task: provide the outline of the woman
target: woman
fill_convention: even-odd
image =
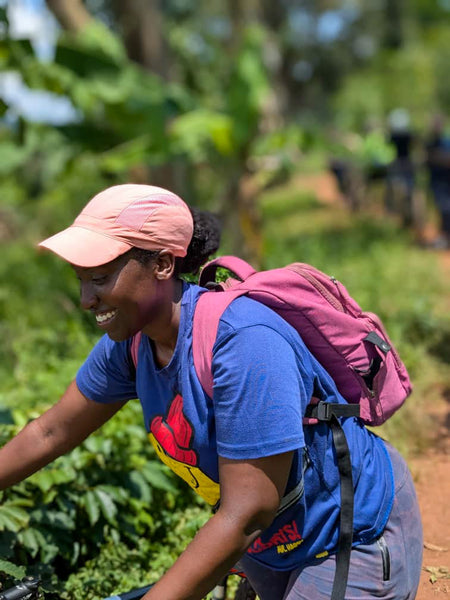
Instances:
[[[333,583],[340,514],[339,478],[330,430],[326,424],[302,427],[302,417],[313,393],[326,401],[344,403],[331,378],[305,347],[299,336],[283,319],[263,305],[244,297],[233,301],[221,318],[213,356],[214,391],[212,400],[203,392],[192,362],[192,320],[196,302],[205,289],[181,281],[179,273],[195,272],[217,246],[216,228],[205,230],[204,223],[194,223],[191,210],[174,194],[160,188],[131,184],[107,188],[92,199],[70,227],[39,244],[70,262],[81,284],[81,307],[92,312],[104,334],[59,402],[30,424],[0,451],[0,483],[3,488],[19,481],[63,453],[69,451],[116,413],[128,400],[139,396],[149,437],[161,459],[217,509],[165,576],[145,595],[146,600],[201,599],[238,562],[262,600],[330,599]],[[341,419],[350,449],[355,493],[354,536],[346,598],[414,599],[420,575],[422,544],[420,518],[412,481],[406,465],[395,450],[365,428],[356,418]],[[136,370],[132,361],[131,337],[142,331]]]

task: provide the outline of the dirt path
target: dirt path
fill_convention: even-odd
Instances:
[[[435,451],[431,451],[425,455],[409,462],[415,481],[422,515],[424,531],[424,554],[422,575],[417,600],[450,599],[450,455]]]
[[[436,441],[432,448],[424,454],[408,461],[415,483],[422,515],[424,534],[424,548],[423,567],[419,589],[416,600],[450,600],[450,394],[443,405],[437,408],[433,421],[436,423]],[[325,203],[333,203],[339,200],[339,193],[332,178],[327,175],[300,177],[299,186],[314,193]],[[445,278],[450,279],[450,251],[438,251],[437,256]],[[433,238],[435,232],[427,231],[427,237]]]
[[[423,568],[417,600],[450,600],[450,397],[448,395],[445,404],[436,411],[435,420],[437,425],[435,446],[424,455],[410,460],[409,465],[415,481],[422,516],[424,532],[424,551]],[[439,260],[445,277],[450,278],[450,251],[439,252]]]

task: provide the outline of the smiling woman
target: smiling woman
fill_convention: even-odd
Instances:
[[[189,272],[194,274],[211,254],[217,250],[220,240],[220,229],[218,219],[210,213],[191,209],[176,195],[164,189],[151,186],[128,184],[106,189],[95,196],[81,212],[70,227],[42,242],[39,246],[51,250],[72,264],[80,283],[82,308],[94,313],[97,324],[115,341],[123,341],[142,331],[155,342],[156,348],[169,346],[174,347],[177,335],[179,303],[182,285],[176,275]]]
[[[354,417],[341,417],[351,458],[348,467],[355,505],[347,585],[334,586],[340,534],[341,494],[339,472],[331,429],[326,422],[304,424],[303,419],[312,397],[335,406],[347,404],[328,373],[309,351],[298,333],[280,316],[261,303],[243,296],[232,301],[220,317],[211,359],[212,390],[204,390],[193,359],[193,321],[198,302],[207,289],[181,280],[182,273],[194,273],[219,246],[220,226],[215,216],[190,209],[176,194],[153,186],[127,184],[109,188],[96,195],[69,227],[39,244],[70,262],[81,284],[81,307],[91,312],[104,332],[61,399],[0,450],[0,489],[13,485],[79,443],[109,419],[130,399],[140,399],[147,435],[159,458],[213,507],[215,511],[167,573],[144,595],[145,600],[200,600],[235,566],[244,571],[261,600],[341,600],[345,597],[392,600],[412,600],[419,581],[422,543],[419,511],[411,478],[401,456]],[[209,298],[220,300],[221,294],[210,293]]]

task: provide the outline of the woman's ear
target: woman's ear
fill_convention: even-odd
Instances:
[[[174,275],[175,265],[175,257],[170,251],[166,250],[160,250],[154,264],[154,270],[155,278],[162,281],[165,280],[169,280]]]

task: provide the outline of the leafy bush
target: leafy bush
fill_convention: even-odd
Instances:
[[[155,456],[141,423],[140,406],[138,402],[131,402],[98,432],[86,440],[82,445],[3,494],[0,508],[1,556],[8,561],[36,570],[38,562],[51,567],[51,571],[64,580],[70,573],[98,555],[103,546],[117,545],[123,548],[123,555],[132,554],[147,540],[149,544],[166,539],[174,525],[174,513],[185,508],[191,498],[184,488],[184,493],[169,471]],[[3,440],[17,431],[17,425],[3,425],[1,431]],[[103,576],[111,575],[110,569]]]
[[[114,594],[147,585],[156,581],[173,563],[208,517],[209,511],[203,507],[194,505],[181,512],[165,512],[164,517],[164,534],[161,530],[158,536],[149,537],[141,536],[135,545],[107,541],[101,548],[99,553],[76,572],[71,575],[65,584],[62,597],[68,600],[84,600],[87,596],[93,600],[104,597],[108,594]]]

